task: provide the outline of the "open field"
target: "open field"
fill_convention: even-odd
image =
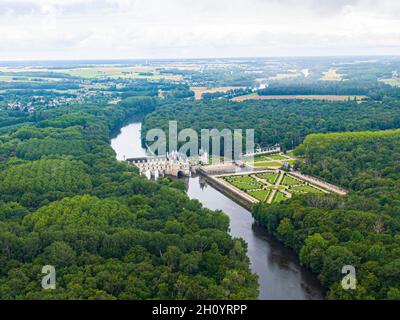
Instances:
[[[308,185],[299,185],[297,186],[293,186],[293,188],[291,190],[295,192],[312,193],[323,193],[318,188]]]
[[[283,180],[282,183],[283,185],[288,186],[298,185],[302,183],[302,181],[293,177],[289,175],[286,175]]]
[[[245,191],[254,189],[258,189],[262,188],[262,184],[256,181],[253,177],[249,176],[230,176],[232,177],[228,177],[224,178],[224,180],[241,190],[245,190]]]
[[[286,194],[282,194],[284,193],[278,191],[278,193],[277,191],[273,200],[274,203],[278,203],[283,201],[289,198],[284,195]]]
[[[268,156],[257,156],[254,158],[254,162],[264,162],[274,160]]]
[[[337,69],[333,68],[330,68],[329,70],[323,73],[323,77],[320,79],[323,81],[341,81],[343,80],[342,76],[344,75],[337,73]]]
[[[87,67],[68,69],[43,69],[22,68],[18,69],[8,68],[2,68],[0,71],[17,73],[26,72],[47,72],[67,74],[78,77],[89,79],[108,78],[115,79],[119,78],[126,79],[132,78],[139,79],[151,79],[158,80],[162,79],[176,81],[181,81],[183,80],[181,75],[165,74],[161,74],[153,67],[134,66],[132,67],[104,66],[97,66],[93,67]]]
[[[191,87],[190,89],[195,92],[195,98],[196,100],[200,100],[202,97],[203,93],[206,93],[227,92],[231,90],[245,89],[245,87],[235,86],[228,86],[224,87],[217,87],[213,88],[203,87]]]
[[[294,72],[283,73],[279,73],[275,76],[271,77],[269,77],[269,80],[276,81],[288,79],[295,78],[302,76],[302,73],[298,72],[294,70],[292,71]]]
[[[152,68],[138,67],[91,67],[89,68],[70,69],[64,70],[57,70],[57,71],[79,77],[91,79],[96,78],[133,78],[138,79],[142,78],[158,80],[161,79],[179,81],[183,80],[181,75],[176,75],[160,74]]]
[[[173,70],[192,71],[200,71],[202,68],[202,66],[198,64],[174,64],[172,65],[164,65],[160,67],[161,69],[168,70]]]
[[[273,168],[282,167],[286,161],[288,163],[293,166],[296,160],[297,161],[298,160],[294,157],[287,154],[280,153],[280,154],[263,155],[255,156],[254,158],[254,162],[252,162],[249,158],[246,162],[246,158],[245,161],[246,165],[250,167],[254,167],[258,168],[263,167],[269,167]]]
[[[400,78],[391,78],[389,79],[380,79],[379,81],[392,86],[393,87],[400,87]]]
[[[255,176],[261,179],[265,180],[270,183],[273,184],[275,183],[279,175],[277,172],[264,172],[266,173],[256,174]]]
[[[364,100],[367,96],[357,95],[350,95],[352,96],[344,95],[270,95],[262,96],[254,93],[247,95],[239,96],[232,99],[232,101],[236,101],[239,102],[247,100],[292,100],[296,99],[301,100],[316,100],[337,101],[342,101],[355,100],[360,101]]]
[[[276,160],[286,160],[289,158],[283,155],[272,155],[268,157],[271,159]]]
[[[271,191],[270,190],[266,190],[262,189],[264,190],[253,190],[246,192],[250,195],[261,202],[266,202],[266,201],[269,196]]]
[[[282,163],[280,162],[272,161],[268,161],[266,162],[255,162],[254,165],[256,167],[281,167],[282,165]]]
[[[23,76],[16,73],[14,77],[14,75],[2,75],[0,72],[0,82],[32,82],[36,83],[43,82],[54,82],[62,80],[61,78],[48,78],[39,76],[35,77],[29,76]]]

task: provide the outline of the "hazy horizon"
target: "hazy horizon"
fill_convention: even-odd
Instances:
[[[6,60],[0,59],[0,62],[2,63],[33,62],[130,62],[147,60],[150,61],[182,61],[189,60],[187,61],[216,60],[242,60],[249,59],[247,60],[266,59],[278,59],[282,58],[287,59],[316,59],[320,58],[324,59],[332,58],[330,59],[355,58],[364,58],[368,59],[377,58],[400,58],[400,54],[396,55],[392,54],[368,55],[363,55],[349,54],[347,55],[315,55],[293,56],[288,55],[274,56],[251,56],[245,57],[241,56],[221,57],[193,57],[181,58],[177,57],[165,58],[148,58],[144,57],[134,58],[88,58],[54,59],[50,58],[46,59],[24,59]]]
[[[95,0],[0,0],[0,61],[75,60],[180,59],[282,57],[391,56],[400,54],[400,2],[393,0],[258,0],[206,0],[199,2],[179,0],[161,1]]]

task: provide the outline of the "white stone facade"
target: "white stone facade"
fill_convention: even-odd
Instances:
[[[161,176],[169,175],[178,177],[179,176],[190,176],[191,174],[189,161],[187,157],[176,152],[172,152],[163,157],[153,157],[133,159],[127,160],[135,164],[139,169],[140,173],[145,175],[149,179],[153,178],[157,179]]]

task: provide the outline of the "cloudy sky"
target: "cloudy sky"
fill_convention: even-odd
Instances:
[[[78,59],[168,58],[219,57],[293,56],[314,55],[355,55],[400,54],[400,0],[395,0],[0,0],[0,60]]]

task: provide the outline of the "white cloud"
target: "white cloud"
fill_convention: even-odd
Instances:
[[[41,0],[0,0],[0,59],[138,58],[207,57],[287,55],[383,54],[400,54],[400,2],[396,0],[228,0]]]

